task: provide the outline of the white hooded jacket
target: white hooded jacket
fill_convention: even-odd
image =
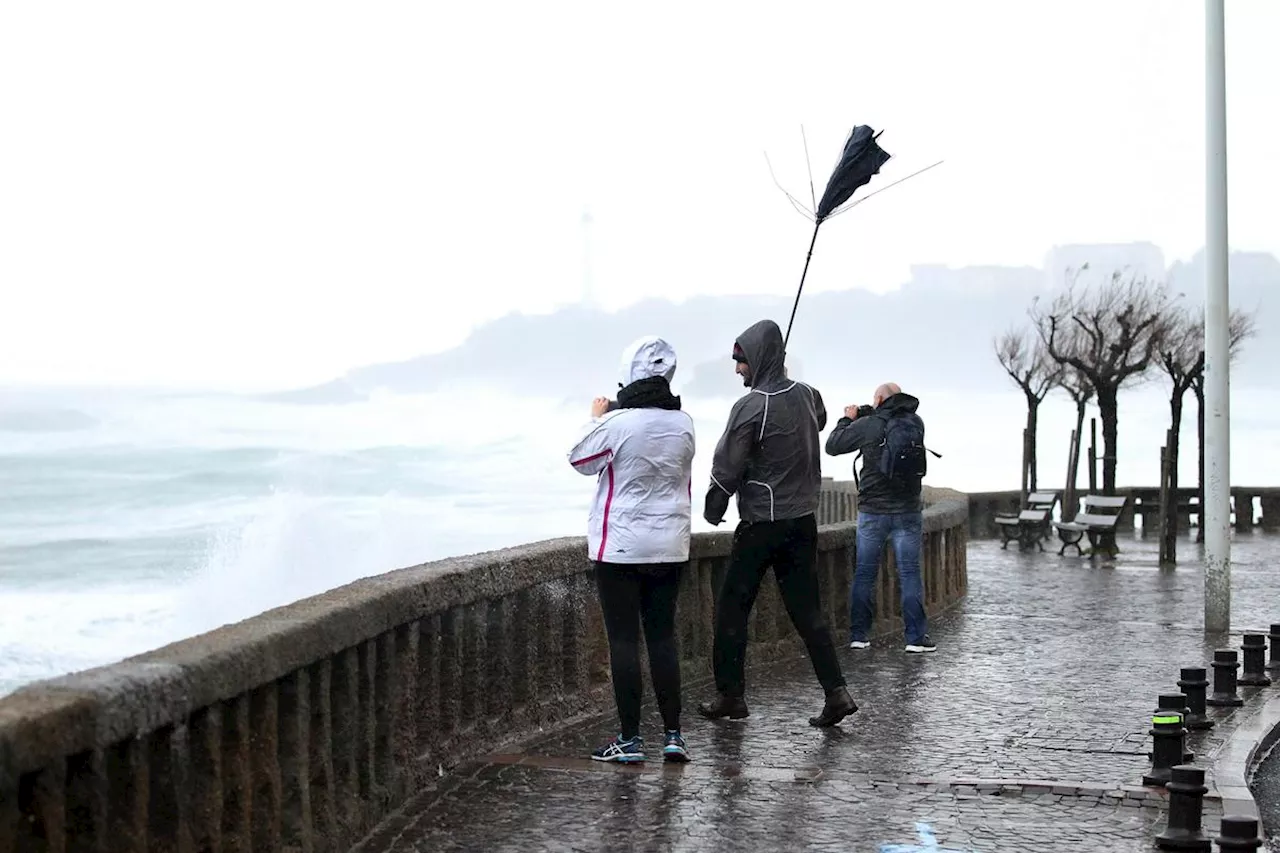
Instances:
[[[691,530],[691,474],[695,445],[693,418],[679,409],[647,408],[615,409],[590,422],[567,456],[572,467],[583,475],[596,475],[598,483],[588,522],[588,556],[597,562],[626,564],[683,562],[688,560]],[[670,381],[677,365],[674,349],[660,338],[646,336],[624,349],[621,374],[622,386],[659,375]]]

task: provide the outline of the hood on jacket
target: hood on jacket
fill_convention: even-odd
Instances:
[[[890,396],[883,401],[876,411],[916,413],[920,402],[918,398],[904,392],[900,392]]]
[[[755,323],[738,336],[735,342],[735,352],[740,349],[744,358],[750,369],[750,387],[754,388],[773,382],[779,381],[785,378],[785,359],[782,331],[775,321],[765,319]]]
[[[620,386],[625,387],[640,380],[656,377],[660,377],[670,382],[675,373],[677,362],[675,350],[667,341],[655,336],[645,336],[632,342],[623,351],[620,369]]]

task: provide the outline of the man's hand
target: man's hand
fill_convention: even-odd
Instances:
[[[601,396],[594,399],[591,406],[591,414],[593,419],[599,418],[609,410],[609,398]]]
[[[859,406],[855,405],[849,405],[844,408],[844,416],[851,420],[856,420],[858,417]]]

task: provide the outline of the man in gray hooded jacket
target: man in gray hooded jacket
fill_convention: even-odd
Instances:
[[[703,717],[741,719],[749,715],[744,696],[748,618],[767,570],[771,565],[790,619],[806,644],[813,668],[826,696],[822,712],[808,721],[815,726],[833,726],[858,709],[849,694],[822,609],[816,571],[817,541],[816,513],[821,485],[821,445],[819,435],[828,417],[820,394],[813,387],[787,378],[782,333],[776,322],[763,319],[738,336],[733,353],[737,371],[750,391],[735,403],[714,454],[710,485],[705,501],[704,518],[714,526],[722,522],[731,496],[736,495],[740,522],[735,532],[729,566],[716,598],[713,660],[717,698],[698,707]]]

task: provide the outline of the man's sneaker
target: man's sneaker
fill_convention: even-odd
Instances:
[[[827,694],[823,709],[819,715],[809,720],[810,725],[817,727],[827,727],[836,725],[848,716],[856,712],[858,707],[847,691],[846,687],[839,687]]]
[[[700,714],[709,719],[718,719],[726,717],[735,720],[744,719],[749,716],[749,711],[744,699],[740,697],[731,697],[720,695],[713,701],[700,703],[697,709]]]
[[[870,648],[871,644],[869,641],[861,640],[855,640],[850,642],[849,648],[858,650]]]
[[[683,763],[691,760],[685,743],[679,731],[667,731],[664,736],[663,757],[665,761]]]
[[[937,647],[927,634],[922,639],[915,643],[910,643],[905,646],[905,651],[909,653],[930,653],[936,651]]]
[[[643,739],[639,735],[629,740],[625,740],[620,736],[594,751],[591,756],[594,760],[609,762],[628,763],[644,762],[645,758]]]

